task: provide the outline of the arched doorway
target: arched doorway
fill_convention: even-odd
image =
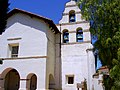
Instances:
[[[54,90],[55,88],[55,83],[54,78],[52,74],[50,74],[49,77],[49,90]]]
[[[36,90],[37,88],[37,76],[34,74],[32,73],[27,76],[27,80],[26,87],[27,85],[27,90]]]
[[[19,89],[20,79],[19,73],[16,71],[18,70],[12,69],[9,71],[8,72],[5,76],[4,86],[4,90],[18,90]]]

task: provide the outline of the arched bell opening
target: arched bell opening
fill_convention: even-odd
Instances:
[[[69,13],[69,22],[72,23],[70,22],[75,22],[76,21],[76,17],[74,9],[73,11],[72,9]]]

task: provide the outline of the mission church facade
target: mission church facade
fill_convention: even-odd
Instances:
[[[102,90],[102,89],[101,85],[95,86],[98,84],[94,84],[93,74],[95,74],[95,60],[94,56],[93,51],[92,52],[93,47],[91,43],[91,35],[89,29],[90,27],[89,22],[86,21],[81,18],[81,11],[74,0],[70,0],[72,1],[67,2],[65,6],[65,9],[62,15],[62,19],[59,22],[59,24],[55,25],[52,20],[49,19],[23,10],[17,9],[15,9],[8,13],[7,27],[5,31],[0,37],[0,60],[2,60],[2,64],[0,64],[0,90]]]

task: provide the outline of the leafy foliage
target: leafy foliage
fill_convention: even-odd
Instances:
[[[117,53],[118,57],[117,59],[113,59],[113,65],[114,65],[112,69],[110,71],[110,76],[113,80],[114,78],[114,85],[113,85],[111,90],[119,90],[120,88],[120,48],[119,48]]]
[[[110,83],[112,84],[110,88],[111,88],[111,90],[119,90],[118,88],[120,88],[120,62],[119,58],[120,53],[119,51],[120,45],[120,0],[80,0],[79,3],[80,7],[82,7],[81,10],[82,10],[83,18],[89,21],[90,21],[90,30],[93,36],[97,38],[97,40],[94,45],[95,49],[99,50],[98,51],[99,57],[101,61],[103,66],[106,65],[108,66],[111,72],[110,73],[110,79],[107,78],[105,82],[105,86],[108,87]],[[111,83],[111,78],[113,82],[114,83]],[[110,90],[108,89],[105,90]]]
[[[9,9],[8,7],[9,5],[8,1],[10,0],[0,0],[0,33],[1,35],[3,31],[4,32],[6,27],[7,19],[7,13]]]

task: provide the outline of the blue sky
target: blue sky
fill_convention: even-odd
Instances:
[[[10,10],[15,9],[13,8],[18,8],[24,10],[37,14],[38,14],[45,17],[52,19],[55,23],[59,23],[58,22],[61,18],[63,10],[64,10],[65,4],[67,2],[71,0],[9,0],[10,6],[9,5]]]

